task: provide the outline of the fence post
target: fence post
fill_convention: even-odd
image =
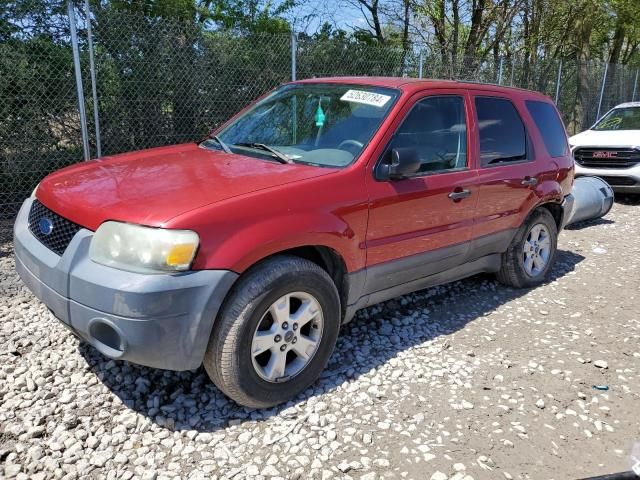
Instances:
[[[498,85],[500,85],[502,84],[503,66],[503,57],[500,57],[499,69],[498,76]]]
[[[424,58],[423,49],[424,48],[420,47],[419,52],[419,67],[418,78],[422,79],[423,77],[423,66]]]
[[[291,77],[292,81],[296,81],[297,77],[297,37],[295,33],[296,32],[292,32],[291,37]]]
[[[70,29],[74,66],[76,82],[78,102],[78,109],[80,117],[82,141],[84,157],[85,161],[90,160],[90,156],[87,125],[84,95],[82,81],[78,42],[75,20],[74,8],[71,0],[68,0],[68,15],[70,23]]]
[[[560,59],[559,64],[557,78],[556,86],[555,99],[555,104],[557,105],[559,100],[559,96],[560,86],[562,71],[562,59]]]
[[[637,68],[636,72],[634,84],[632,96],[632,101],[635,101],[636,91],[637,91],[638,75],[639,70]]]
[[[91,80],[92,88],[93,108],[96,142],[97,158],[102,156],[100,131],[99,112],[97,92],[96,72],[95,69],[93,45],[92,36],[89,0],[85,0],[85,13],[87,25],[87,32]]]
[[[597,112],[596,121],[599,120],[600,116],[601,109],[604,92],[606,81],[608,71],[608,67],[609,63],[607,62],[605,65],[605,69],[603,77],[598,106]]]

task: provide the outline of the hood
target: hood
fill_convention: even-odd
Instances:
[[[298,164],[282,164],[256,158],[199,148],[195,143],[146,150],[80,163],[55,172],[44,179],[37,190],[37,197],[45,206],[62,216],[86,228],[94,230],[105,220],[115,220],[153,226],[161,226],[169,220],[183,213],[203,206],[260,190],[331,173],[337,170]]]
[[[640,130],[615,130],[603,131],[587,130],[569,138],[569,143],[575,147],[579,146],[586,147],[632,147],[640,145]]]

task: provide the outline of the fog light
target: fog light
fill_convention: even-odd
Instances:
[[[113,358],[119,358],[124,354],[126,347],[126,342],[116,327],[111,324],[105,319],[95,318],[90,321],[88,332],[92,340],[92,344],[102,353],[107,356]]]

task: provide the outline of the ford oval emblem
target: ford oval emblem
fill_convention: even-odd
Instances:
[[[41,218],[38,224],[40,232],[45,235],[49,235],[52,233],[53,229],[53,224],[51,220],[47,218]]]

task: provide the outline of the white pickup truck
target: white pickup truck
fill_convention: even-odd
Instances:
[[[589,129],[574,136],[569,139],[575,161],[575,176],[588,175],[595,175],[605,180],[616,192],[635,193],[640,193],[640,102],[632,102],[618,105],[605,114],[596,124]]]

